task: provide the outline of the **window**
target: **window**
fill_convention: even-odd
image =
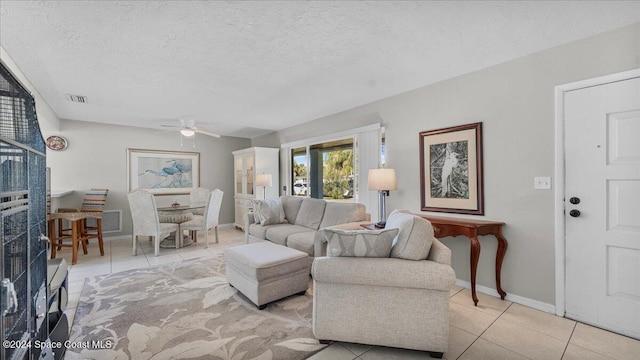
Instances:
[[[353,201],[354,193],[354,142],[352,137],[340,140],[310,145],[309,147],[291,148],[291,195],[298,196],[307,196],[332,201]]]
[[[291,148],[291,177],[292,181],[291,188],[291,195],[298,196],[308,196],[307,167],[307,147]]]
[[[311,145],[309,153],[310,160],[309,183],[311,197],[328,200],[345,201],[353,201],[354,191],[354,142],[353,138],[339,140]]]
[[[385,154],[381,147],[381,127],[378,123],[336,133],[323,135],[308,139],[304,139],[281,145],[283,154],[287,154],[286,159],[287,193],[291,195],[316,198],[338,202],[356,202],[364,204],[369,212],[373,213],[377,212],[377,205],[378,193],[367,189],[367,175],[369,169],[380,167],[381,155]]]

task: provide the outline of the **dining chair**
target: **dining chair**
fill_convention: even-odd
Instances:
[[[153,237],[154,241],[155,256],[159,256],[160,241],[173,232],[180,233],[180,226],[175,223],[160,223],[155,198],[152,194],[144,190],[137,190],[128,194],[128,198],[133,222],[133,231],[132,235],[133,241],[133,255],[137,256],[137,237],[141,235]]]
[[[193,207],[201,206],[204,208],[196,209],[192,209],[191,212],[195,215],[204,215],[205,207],[207,202],[209,198],[210,190],[205,188],[200,187],[193,189],[190,193],[190,205]]]
[[[208,200],[205,206],[205,211],[204,215],[194,215],[194,219],[180,224],[180,231],[185,230],[189,230],[195,242],[197,238],[197,231],[204,231],[205,237],[205,248],[208,248],[208,230],[213,228],[215,233],[215,242],[218,243],[218,231],[219,217],[223,195],[223,191],[216,189],[211,191],[209,195]]]

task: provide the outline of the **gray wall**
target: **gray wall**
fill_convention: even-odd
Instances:
[[[365,125],[381,119],[386,128],[387,160],[388,167],[397,169],[398,191],[392,191],[387,204],[388,209],[403,208],[416,212],[420,210],[418,133],[422,131],[483,121],[485,218],[507,222],[504,232],[509,244],[502,271],[502,287],[509,293],[551,304],[555,303],[554,224],[554,190],[533,190],[534,176],[554,176],[554,86],[640,67],[640,23],[624,28],[564,45],[359,107],[252,140],[253,145],[284,143]],[[496,241],[491,237],[481,239],[482,250],[477,279],[478,284],[495,288],[494,269]],[[469,281],[469,242],[464,237],[442,239],[453,251],[453,266],[459,279]]]
[[[52,189],[71,189],[76,191],[56,201],[60,207],[78,207],[81,203],[85,191],[91,188],[106,188],[110,190],[106,204],[106,210],[115,209],[123,209],[123,233],[112,233],[107,236],[131,234],[132,230],[131,219],[127,197],[127,148],[196,152],[200,152],[200,186],[210,189],[218,188],[225,192],[220,217],[220,224],[230,224],[234,222],[233,177],[233,158],[232,151],[250,147],[250,139],[230,137],[214,138],[202,135],[196,135],[196,147],[193,149],[191,140],[185,140],[184,146],[180,146],[180,137],[177,132],[168,132],[160,133],[156,130],[79,121],[61,120],[59,132],[42,131],[45,138],[51,135],[62,135],[69,141],[69,148],[63,151],[47,151],[47,166],[51,168]],[[188,203],[188,196],[162,196],[157,198],[158,207],[169,205],[175,197],[181,203]]]

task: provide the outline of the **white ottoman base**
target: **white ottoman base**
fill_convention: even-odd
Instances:
[[[271,243],[261,243],[241,245],[225,250],[226,268],[226,275],[228,282],[261,309],[271,302],[294,294],[307,292],[309,284],[309,274],[308,255],[302,252]],[[276,276],[261,275],[261,270]],[[284,273],[278,269],[286,269],[291,271]],[[265,256],[266,251],[270,252],[270,256]]]

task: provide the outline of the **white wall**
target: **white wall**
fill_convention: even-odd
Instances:
[[[509,243],[502,270],[502,288],[509,293],[549,304],[555,302],[554,233],[554,190],[533,190],[534,176],[554,176],[554,86],[640,67],[640,23],[624,28],[561,46],[362,106],[253,140],[253,145],[284,143],[365,125],[382,120],[386,129],[387,159],[388,167],[397,169],[398,191],[392,191],[387,204],[388,209],[403,208],[420,213],[419,132],[475,122],[483,122],[485,218],[507,222],[503,232]],[[481,238],[482,249],[477,278],[477,284],[495,288],[494,269],[496,242],[492,237]],[[469,242],[464,237],[442,239],[453,251],[453,266],[458,279],[469,281]]]
[[[127,148],[197,152],[200,152],[200,185],[211,190],[218,188],[225,192],[220,217],[220,224],[232,224],[234,219],[233,180],[233,158],[232,151],[250,147],[250,139],[230,137],[214,138],[202,135],[196,135],[196,145],[194,149],[190,140],[184,141],[184,146],[180,146],[180,137],[177,132],[168,132],[160,133],[156,130],[79,121],[61,120],[61,128],[58,132],[42,131],[45,138],[51,135],[62,135],[68,140],[69,148],[63,151],[55,151],[47,150],[47,166],[51,168],[52,189],[72,189],[76,191],[56,201],[60,207],[78,207],[81,203],[85,191],[91,188],[106,188],[110,190],[105,209],[123,209],[123,233],[113,233],[108,236],[131,234],[132,230],[131,219],[127,197]],[[175,196],[157,197],[158,206],[168,206]],[[179,203],[188,203],[188,196],[177,196]]]
[[[36,108],[36,113],[41,131],[55,131],[59,129],[60,124],[60,120],[45,101],[37,90],[24,75],[15,62],[9,56],[5,50],[0,45],[0,60],[4,65],[22,85],[24,87],[31,93],[35,100],[37,105]]]

